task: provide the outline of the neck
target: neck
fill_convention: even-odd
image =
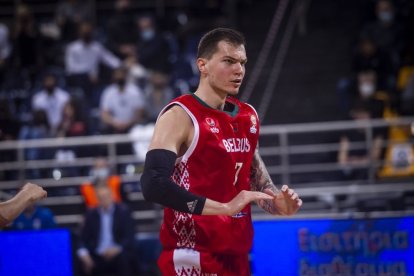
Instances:
[[[200,85],[196,91],[195,94],[203,101],[209,106],[215,109],[222,110],[223,110],[227,96],[227,93],[223,93],[215,90],[210,87],[206,89],[204,88]]]

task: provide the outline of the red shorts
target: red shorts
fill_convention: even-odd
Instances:
[[[237,255],[216,254],[216,253],[199,252],[192,249],[187,249],[183,248],[174,250],[162,251],[162,252],[158,260],[158,264],[163,276],[171,276],[175,275],[184,276],[194,276],[198,275],[203,276],[250,276],[250,270],[248,256],[247,254]]]

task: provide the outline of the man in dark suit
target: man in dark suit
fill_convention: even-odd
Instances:
[[[81,247],[78,251],[78,255],[81,261],[83,272],[87,275],[106,275],[106,273],[117,273],[114,275],[130,275],[130,257],[134,240],[134,227],[132,218],[128,208],[124,205],[114,203],[112,192],[107,186],[97,186],[96,193],[99,204],[97,208],[89,210],[85,217],[85,219],[81,234]]]

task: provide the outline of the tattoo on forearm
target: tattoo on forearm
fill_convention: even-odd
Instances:
[[[263,161],[256,149],[253,159],[251,167],[250,181],[251,191],[257,191],[264,192],[267,188],[275,193],[279,192],[277,188],[273,183]],[[278,214],[279,212],[275,207],[272,200],[260,200],[257,204],[264,210],[272,214]]]

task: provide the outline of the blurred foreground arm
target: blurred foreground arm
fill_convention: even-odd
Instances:
[[[0,203],[0,228],[7,226],[10,223],[25,209],[30,205],[46,197],[47,195],[46,191],[41,187],[35,184],[27,183],[13,198],[7,201]]]
[[[294,215],[299,209],[302,205],[302,201],[294,190],[289,188],[288,185],[283,185],[280,191],[272,181],[263,161],[259,154],[258,149],[256,149],[251,166],[251,170],[250,183],[252,191],[259,191],[267,194],[272,196],[272,199],[261,199],[257,201],[258,206],[267,212],[274,215],[283,215],[287,216]]]

